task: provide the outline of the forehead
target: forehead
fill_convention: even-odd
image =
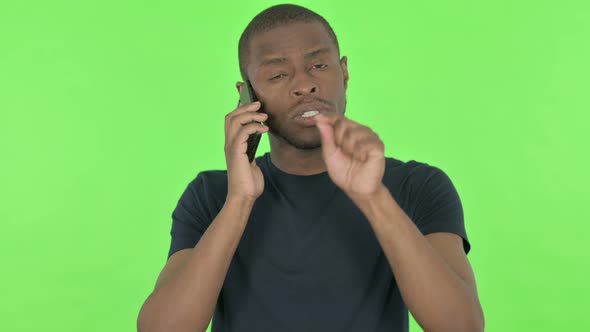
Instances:
[[[336,54],[336,48],[335,44],[322,24],[314,22],[315,23],[295,23],[277,27],[269,31],[256,34],[250,44],[250,59],[249,63],[256,64],[261,62],[268,57],[279,56],[289,58],[302,55],[311,50],[318,48],[327,48]]]

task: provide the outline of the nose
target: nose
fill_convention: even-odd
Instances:
[[[317,93],[318,91],[318,85],[313,81],[308,73],[302,72],[295,78],[293,87],[291,93],[292,96],[299,97]]]

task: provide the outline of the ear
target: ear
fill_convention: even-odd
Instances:
[[[242,82],[236,82],[236,87],[238,91],[239,94],[241,94],[241,92],[244,86],[244,83]]]
[[[345,89],[346,91],[348,83],[349,77],[349,75],[347,61],[347,57],[345,56],[343,56],[340,61],[340,65],[342,70],[343,76],[343,80]]]

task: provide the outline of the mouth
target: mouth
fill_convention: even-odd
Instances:
[[[304,108],[301,108],[303,109],[297,111],[293,117],[293,119],[297,119],[300,118],[304,119],[308,118],[312,118],[319,114],[325,113],[330,111],[329,109],[324,106],[308,106]]]
[[[314,118],[319,114],[328,113],[330,110],[324,107],[307,107],[299,111],[293,116],[293,120],[298,124],[304,127],[310,127],[315,126],[315,122],[316,122]]]

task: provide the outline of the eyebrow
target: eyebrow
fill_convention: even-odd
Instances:
[[[279,57],[281,58],[272,58],[264,60],[260,63],[260,66],[266,66],[270,65],[279,64],[286,62],[287,62],[287,58],[283,57]]]
[[[315,57],[315,56],[320,55],[324,53],[329,53],[329,48],[322,48],[315,50],[308,53],[304,55],[304,58],[307,59]]]
[[[266,66],[284,63],[288,61],[289,60],[285,57],[279,57],[275,58],[272,58],[263,60],[260,64],[261,67]],[[308,53],[304,55],[304,59],[309,59],[314,57],[325,53],[329,53],[329,48],[322,48],[315,50]]]

